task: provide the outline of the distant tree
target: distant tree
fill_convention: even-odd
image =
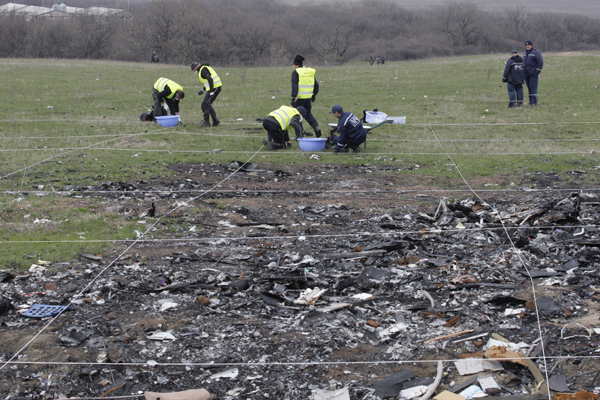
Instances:
[[[510,38],[514,38],[515,40],[523,42],[527,39],[531,29],[532,23],[532,15],[527,11],[525,7],[521,6],[522,7],[516,7],[508,8],[503,12],[506,19],[506,33]]]
[[[14,12],[7,15],[0,16],[0,39],[0,57],[27,57],[26,48],[23,43],[28,34],[28,23],[24,16],[15,14]]]
[[[479,24],[482,12],[475,4],[469,3],[452,2],[438,9],[437,16],[437,30],[445,35],[453,46],[473,46],[480,40],[481,32],[481,28]]]
[[[78,32],[76,39],[74,51],[79,58],[100,58],[105,57],[111,53],[111,39],[118,31],[119,25],[121,20],[115,17],[92,15],[83,15],[70,18],[70,22],[75,30]]]

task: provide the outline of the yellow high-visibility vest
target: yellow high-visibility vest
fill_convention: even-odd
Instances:
[[[161,77],[155,82],[154,87],[158,92],[163,92],[165,88],[165,86],[170,88],[169,89],[171,90],[171,94],[166,97],[168,99],[172,99],[177,91],[179,90],[183,91],[183,87],[175,82],[166,78]]]
[[[210,86],[208,80],[202,78],[201,74],[201,70],[204,68],[208,69],[209,72],[213,81],[213,87],[216,88],[222,86],[222,82],[217,74],[214,69],[209,66],[205,65],[199,69],[198,74],[200,82],[203,84],[204,88],[206,91],[210,90]]]
[[[279,123],[283,131],[289,130],[291,127],[291,120],[296,114],[300,115],[297,109],[288,106],[282,105],[280,108],[270,113],[269,112],[269,116],[273,116]]]
[[[311,68],[304,67],[296,68],[299,78],[298,89],[298,98],[303,99],[311,98],[313,94],[314,89],[315,77],[316,70]]]

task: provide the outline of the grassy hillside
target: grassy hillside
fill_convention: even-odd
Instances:
[[[335,103],[361,116],[363,110],[379,109],[391,116],[407,116],[407,125],[385,125],[374,130],[368,139],[366,151],[358,155],[334,155],[328,152],[319,153],[319,160],[297,149],[269,153],[261,146],[266,134],[257,120],[290,100],[290,68],[227,69],[215,66],[225,86],[215,105],[223,124],[214,128],[198,128],[202,118],[199,82],[188,66],[158,65],[87,61],[0,59],[6,98],[0,117],[0,177],[0,235],[3,239],[2,266],[29,266],[23,257],[67,260],[79,253],[99,253],[108,246],[107,241],[135,237],[136,219],[124,219],[100,212],[110,205],[55,196],[55,192],[69,192],[110,182],[127,183],[169,181],[174,164],[228,163],[232,160],[281,163],[283,169],[292,164],[361,164],[390,166],[385,173],[404,175],[407,181],[445,187],[464,187],[446,152],[460,167],[462,175],[476,188],[531,185],[531,175],[551,173],[567,184],[576,176],[579,184],[595,188],[598,175],[598,105],[600,74],[598,54],[545,54],[545,66],[540,79],[540,107],[507,110],[508,97],[501,77],[507,55],[436,59],[371,66],[363,64],[316,68],[321,89],[313,110],[324,131],[336,119],[328,112]],[[181,113],[185,125],[165,129],[139,120],[139,115],[150,107],[153,82],[163,75],[183,85],[188,95],[182,102]],[[51,242],[32,246],[26,242]]]
[[[9,78],[4,86],[11,100],[4,104],[0,133],[4,149],[0,175],[12,175],[0,184],[2,190],[37,187],[39,179],[31,178],[25,188],[15,172],[38,163],[26,172],[42,171],[61,177],[55,184],[56,189],[72,184],[89,185],[104,180],[137,180],[142,173],[160,175],[166,163],[194,161],[244,159],[259,149],[265,136],[257,120],[283,104],[289,104],[291,68],[224,69],[216,67],[224,83],[224,90],[215,105],[223,124],[213,129],[201,129],[201,97],[195,94],[201,88],[196,76],[185,66],[56,60],[17,60],[0,60],[1,71]],[[376,108],[392,116],[407,116],[407,125],[386,125],[375,130],[368,140],[367,153],[358,161],[351,157],[342,160],[325,153],[319,162],[382,162],[381,156],[400,158],[419,163],[443,159],[444,150],[451,152],[470,175],[510,174],[521,169],[569,170],[568,161],[596,163],[589,151],[596,148],[597,130],[597,100],[600,80],[597,54],[545,54],[545,67],[540,79],[540,107],[507,110],[508,98],[501,77],[507,55],[448,58],[370,66],[366,64],[337,67],[317,67],[321,90],[314,106],[314,113],[322,126],[336,121],[328,112],[333,104],[340,104],[347,110],[362,115],[362,110]],[[162,128],[139,121],[139,115],[151,106],[151,87],[159,76],[171,78],[186,87],[187,96],[182,103],[182,116],[185,126]],[[273,161],[285,162],[307,160],[307,155],[297,151],[270,154]],[[420,173],[436,174],[439,168],[432,164]],[[540,164],[540,154],[547,160]],[[206,154],[216,149],[222,152]]]

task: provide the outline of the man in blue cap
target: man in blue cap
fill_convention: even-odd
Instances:
[[[525,72],[525,81],[529,94],[529,106],[537,106],[538,102],[538,88],[539,74],[541,73],[543,66],[543,59],[541,53],[533,47],[532,41],[529,40],[525,42],[526,51],[523,56],[523,61]]]
[[[349,112],[344,112],[341,105],[334,105],[329,113],[332,114],[339,120],[337,126],[333,131],[339,132],[340,136],[334,136],[332,139],[333,144],[335,144],[334,153],[347,153],[351,148],[355,154],[361,151],[361,145],[365,142],[367,133],[358,117]]]

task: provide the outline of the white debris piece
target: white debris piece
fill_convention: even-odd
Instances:
[[[237,377],[239,373],[239,369],[237,368],[233,368],[213,375],[209,378],[215,380],[228,378],[226,379],[232,379]]]
[[[331,390],[325,390],[317,389],[313,394],[313,400],[350,400],[350,396],[349,393],[348,388],[344,387],[346,388]]]
[[[310,289],[310,288],[301,293],[298,299],[294,301],[294,304],[305,305],[313,305],[317,301],[319,297],[325,293],[329,289],[321,289],[317,287]]]

